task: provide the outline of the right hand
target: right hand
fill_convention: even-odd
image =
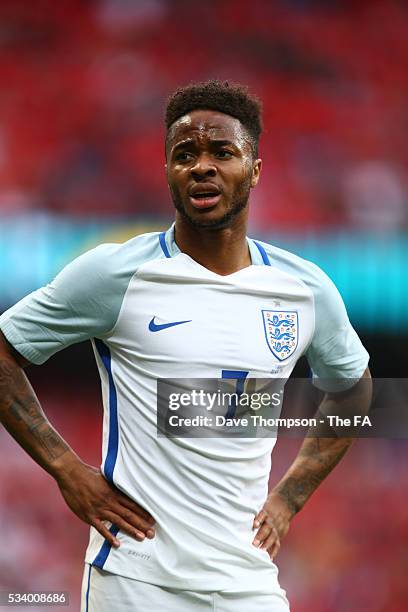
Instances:
[[[56,479],[65,501],[71,510],[82,520],[95,528],[110,544],[116,548],[120,547],[120,542],[109,530],[103,522],[108,521],[114,524],[122,531],[139,541],[144,540],[146,536],[151,539],[156,535],[153,526],[155,522],[152,516],[145,510],[107,481],[100,470],[79,461],[69,471],[59,475]]]

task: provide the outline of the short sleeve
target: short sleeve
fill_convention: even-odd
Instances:
[[[319,269],[320,275],[319,283],[315,291],[315,328],[312,340],[306,353],[307,358],[313,374],[313,381],[316,386],[325,391],[340,391],[352,386],[362,375],[368,364],[369,356],[367,352],[350,322],[342,299],[337,289],[331,280]]]
[[[111,252],[117,245],[104,244],[82,255],[66,266],[51,283],[35,291],[24,298],[0,317],[0,329],[15,349],[27,359],[36,364],[41,364],[55,353],[71,345],[93,337],[102,335],[112,328],[116,320],[118,309],[117,301],[118,297],[110,278],[109,265]]]

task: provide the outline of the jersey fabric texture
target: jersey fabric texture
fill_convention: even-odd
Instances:
[[[101,379],[104,410],[102,457],[101,468],[107,479],[148,511],[156,520],[156,538],[139,542],[120,532],[121,548],[113,549],[92,527],[85,562],[109,572],[166,587],[193,590],[257,589],[277,583],[277,567],[266,552],[252,546],[252,520],[266,499],[274,438],[165,438],[156,435],[156,395],[158,378],[220,378],[224,369],[249,372],[248,378],[287,378],[301,355],[306,354],[316,385],[324,387],[324,379],[333,378],[345,383],[360,378],[368,363],[368,355],[348,319],[342,299],[332,282],[317,266],[283,250],[247,238],[253,265],[223,277],[203,267],[177,248],[173,226],[165,233],[151,233],[139,236],[123,244],[104,244],[84,254],[68,265],[51,284],[30,294],[0,317],[0,327],[11,344],[27,359],[39,365],[64,347],[91,338]],[[297,343],[286,353],[272,350],[265,328],[265,313],[290,313],[297,320]],[[112,533],[118,533],[115,525],[110,526]]]

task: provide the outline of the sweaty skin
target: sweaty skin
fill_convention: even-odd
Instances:
[[[175,235],[179,248],[208,269],[222,275],[228,275],[251,264],[246,238],[249,192],[257,185],[260,176],[262,161],[254,155],[253,146],[247,132],[238,119],[222,113],[208,110],[196,110],[182,117],[171,126],[166,140],[166,170],[168,183],[176,210]],[[221,192],[221,198],[215,206],[208,209],[198,210],[192,205],[189,193],[192,188],[209,183],[213,184]]]

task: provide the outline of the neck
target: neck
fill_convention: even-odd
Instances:
[[[220,229],[201,228],[193,226],[183,216],[176,212],[175,233],[176,242],[180,250],[188,255],[202,266],[220,275],[229,275],[252,264],[246,237],[247,215],[238,215],[229,227]]]

